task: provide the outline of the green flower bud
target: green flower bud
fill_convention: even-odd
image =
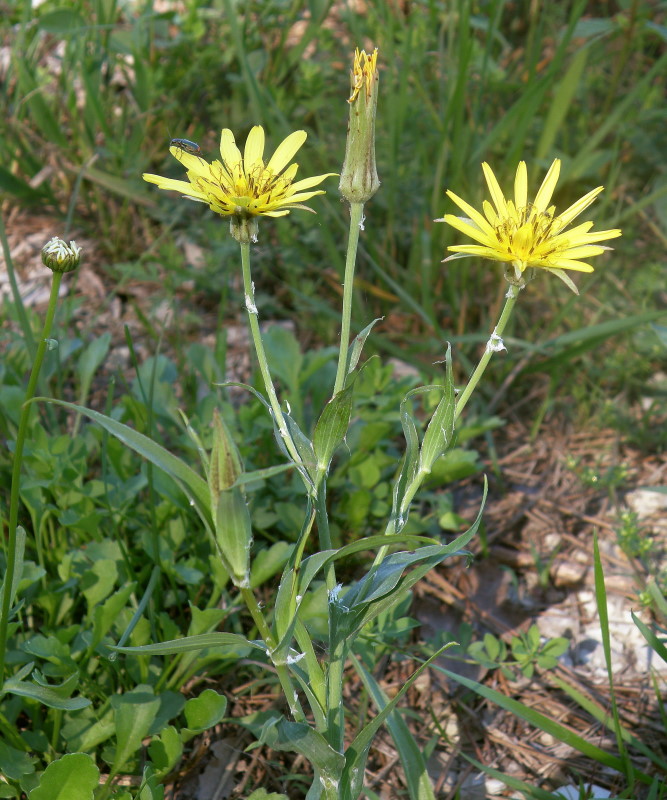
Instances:
[[[213,444],[209,462],[208,479],[211,501],[211,508],[217,544],[223,565],[236,586],[245,587],[249,585],[250,550],[252,543],[252,532],[250,515],[242,488],[234,487],[235,482],[244,473],[244,466],[237,448],[225,424],[216,409],[213,419]]]
[[[363,51],[356,50],[351,78],[351,95],[349,99],[350,111],[345,159],[341,173],[339,188],[343,196],[351,203],[365,203],[376,193],[380,185],[376,169],[375,152],[375,121],[379,81],[379,74],[377,70],[377,47],[370,56]]]
[[[43,264],[54,272],[65,273],[75,270],[79,266],[81,255],[81,248],[77,246],[74,241],[70,241],[69,245],[58,237],[54,237],[43,247],[41,255]]]

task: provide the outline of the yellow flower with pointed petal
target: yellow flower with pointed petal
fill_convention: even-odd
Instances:
[[[232,217],[232,233],[236,224],[246,223],[259,216],[279,217],[287,214],[294,208],[313,211],[302,203],[319,194],[323,194],[324,190],[311,190],[326,178],[336,174],[332,173],[294,181],[299,164],[289,163],[308,137],[305,131],[297,131],[289,135],[280,145],[266,165],[263,159],[265,136],[262,126],[255,126],[250,131],[242,155],[236,144],[233,133],[228,129],[222,129],[220,144],[221,159],[208,163],[202,156],[177,143],[186,140],[175,140],[169,152],[186,167],[188,182],[145,173],[142,178],[162,189],[178,191],[189,199],[207,204],[217,214]],[[256,225],[252,225],[253,238],[256,238]]]
[[[522,160],[517,168],[514,185],[514,201],[506,199],[488,163],[481,164],[493,203],[483,201],[483,215],[451,191],[447,191],[447,196],[469,216],[459,217],[449,214],[440,219],[481,244],[475,245],[460,245],[447,248],[454,254],[444,261],[469,256],[480,256],[510,264],[514,268],[508,279],[522,286],[522,276],[527,268],[541,268],[554,274],[576,292],[576,287],[564,270],[592,272],[593,268],[582,260],[598,255],[609,249],[596,243],[620,236],[620,229],[590,232],[594,222],[585,222],[565,232],[566,227],[591,204],[603,190],[602,186],[593,189],[563,212],[556,215],[554,206],[549,206],[559,175],[561,163],[557,158],[549,170],[533,202],[529,203],[527,197],[528,186],[526,164]]]

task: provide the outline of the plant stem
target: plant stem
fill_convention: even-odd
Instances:
[[[258,313],[254,300],[254,289],[250,269],[250,247],[249,243],[240,242],[241,251],[242,271],[246,306],[252,339],[263,381],[273,414],[281,436],[292,459],[298,466],[303,463],[290,434],[273,385],[258,323]]]
[[[354,274],[359,237],[363,218],[363,203],[350,203],[350,223],[344,277],[344,288],[340,342],[339,357],[333,393],[335,395],[344,388],[345,379],[347,372],[347,361],[349,345],[351,317],[351,311],[354,282]]]
[[[12,598],[15,575],[17,551],[17,534],[20,480],[23,453],[32,407],[30,401],[34,397],[39,375],[44,358],[57,306],[58,296],[63,273],[54,271],[49,301],[41,338],[37,347],[20,416],[12,469],[8,539],[6,555],[7,566],[4,581],[2,605],[0,612],[0,685],[4,680],[5,663],[10,607]]]
[[[487,343],[484,353],[456,404],[455,421],[460,416],[483,374],[492,356],[498,350],[498,345],[502,346],[501,338],[522,287],[510,283],[506,297],[506,301],[497,324],[490,339]]]
[[[252,589],[239,587],[239,590],[258,630],[269,651],[269,658],[273,656],[277,644],[262,613]],[[306,718],[303,711],[288,668],[285,663],[277,663],[273,661],[274,666],[294,721],[305,722]]]

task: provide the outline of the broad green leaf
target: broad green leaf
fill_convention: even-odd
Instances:
[[[303,359],[298,341],[292,332],[280,325],[272,325],[264,332],[262,337],[272,373],[280,379],[291,393],[297,393],[299,389],[301,368]]]
[[[100,774],[95,762],[89,755],[81,753],[74,753],[65,755],[48,765],[46,769],[40,778],[38,786],[28,793],[29,800],[94,800],[94,790],[98,787]]]
[[[289,559],[294,550],[294,544],[289,543],[282,541],[278,541],[269,547],[261,549],[253,555],[250,573],[250,585],[253,589],[260,586],[275,575],[282,569]]]
[[[150,764],[144,768],[143,777],[141,788],[135,800],[163,800],[164,796],[164,787],[159,783],[158,776],[155,772]]]
[[[135,582],[127,584],[120,589],[108,598],[103,604],[96,607],[93,612],[94,625],[93,628],[93,633],[89,647],[91,653],[102,640],[111,630],[119,615],[122,610],[126,605],[136,586]]]
[[[398,751],[404,771],[410,796],[414,800],[435,800],[432,784],[427,771],[425,761],[421,750],[405,721],[398,711],[394,710],[386,719],[387,726]],[[376,707],[381,711],[390,703],[389,699],[373,676],[358,659],[354,658],[353,663]]]
[[[100,558],[93,563],[91,567],[81,578],[79,587],[88,604],[89,614],[91,614],[94,607],[100,603],[111,594],[118,576],[116,561],[112,559]]]
[[[148,751],[151,762],[157,773],[160,777],[165,775],[171,771],[177,764],[183,752],[183,742],[179,733],[174,726],[170,725],[162,729],[159,735],[154,738],[148,747]]]
[[[133,691],[120,695],[113,695],[109,701],[114,711],[114,718],[117,744],[112,769],[112,774],[117,774],[130,759],[140,750],[142,741],[148,734],[152,723],[160,707],[160,701],[148,687],[139,687]]]
[[[333,776],[340,776],[345,764],[344,756],[333,749],[326,740],[323,735],[306,724],[286,721],[285,719],[275,720],[264,728],[262,733],[261,742],[267,744],[274,749],[284,750],[301,754],[309,761],[318,772]]]
[[[179,483],[189,497],[205,524],[212,530],[209,490],[205,480],[198,475],[186,464],[163,447],[137,431],[103,414],[69,402],[46,398],[36,398],[36,400],[53,403],[82,414],[101,425],[102,427],[140,455],[165,472]]]
[[[185,705],[184,711],[189,729],[193,732],[201,732],[210,728],[219,723],[226,713],[227,701],[225,696],[217,693],[212,689],[205,689],[198,697],[189,699]]]
[[[25,775],[29,775],[35,772],[33,760],[28,754],[17,749],[7,744],[0,738],[0,773],[7,777],[8,779],[18,781]]]

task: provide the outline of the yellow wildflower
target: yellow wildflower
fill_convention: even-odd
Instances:
[[[589,232],[594,222],[585,222],[566,232],[565,228],[594,201],[603,188],[599,185],[560,214],[555,215],[555,206],[549,206],[559,176],[561,161],[556,159],[549,170],[533,202],[527,201],[527,171],[525,162],[520,162],[516,172],[514,187],[514,201],[506,199],[490,166],[484,162],[482,166],[493,204],[484,200],[482,214],[451,191],[447,191],[447,196],[469,216],[461,218],[448,213],[441,220],[480,243],[476,245],[460,245],[447,248],[454,254],[444,261],[469,256],[480,256],[510,264],[514,267],[513,281],[522,284],[522,274],[530,267],[544,269],[556,275],[576,292],[576,287],[563,270],[592,272],[593,268],[582,260],[598,255],[610,248],[595,243],[620,236],[620,229]]]
[[[306,131],[297,131],[289,135],[279,146],[266,165],[263,160],[265,136],[262,126],[254,126],[248,135],[242,155],[230,129],[222,129],[220,144],[221,161],[217,160],[210,163],[190,148],[184,148],[176,139],[169,152],[186,167],[188,182],[145,173],[143,179],[163,189],[176,191],[193,200],[207,204],[215,213],[236,218],[240,221],[260,216],[279,217],[288,214],[291,209],[296,208],[313,211],[301,203],[316,195],[323,194],[325,190],[310,190],[335,172],[293,182],[299,166],[295,162],[287,166],[307,138]]]

